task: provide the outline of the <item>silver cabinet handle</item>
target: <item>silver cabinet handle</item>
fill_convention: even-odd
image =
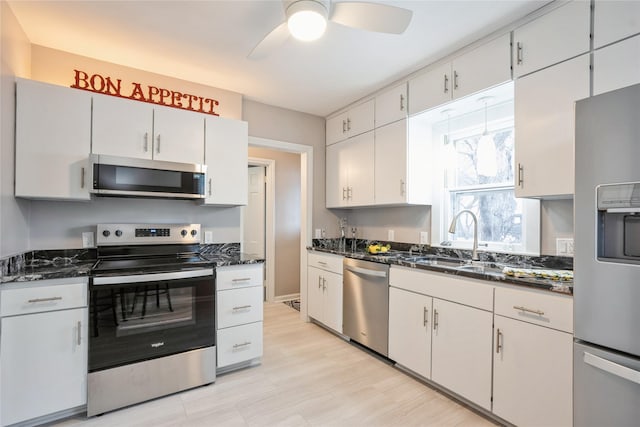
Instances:
[[[78,321],[77,324],[77,345],[80,346],[81,344],[81,321]]]
[[[517,64],[519,65],[523,63],[523,47],[521,42],[517,42],[516,44],[517,48],[517,55],[516,53]]]
[[[400,94],[400,111],[404,111],[405,107],[405,103],[404,94]]]
[[[156,151],[159,155],[160,152],[161,136],[159,133],[156,138],[157,143],[156,147]]]
[[[437,330],[438,326],[438,320],[439,316],[437,310],[434,309],[433,312],[433,330]]]
[[[343,196],[342,194],[342,199],[343,201],[346,200],[346,187],[343,187],[342,192]]]
[[[501,344],[502,333],[498,327],[496,334],[496,353],[499,354],[501,349],[502,349],[502,342]]]
[[[246,282],[251,280],[250,276],[245,278],[240,278],[232,279],[232,282],[236,283],[239,282]]]
[[[400,195],[403,196],[406,194],[406,182],[402,179],[400,179]]]
[[[83,166],[81,169],[81,188],[84,188],[85,186],[85,169]]]
[[[518,171],[517,175],[518,179],[517,185],[522,188],[524,180],[523,179],[523,167],[521,163],[518,163]]]
[[[326,278],[323,277],[322,280],[323,287],[323,291],[326,291]]]
[[[449,90],[448,85],[448,81],[449,79],[447,75],[445,73],[444,78],[444,88],[443,92],[446,93],[448,93]]]
[[[544,311],[531,309],[527,308],[523,306],[515,306],[514,304],[513,308],[520,311],[527,312],[539,315],[541,316],[545,314]]]
[[[236,311],[249,309],[253,306],[249,305],[245,305],[241,306],[237,306],[232,308],[232,311]]]
[[[234,350],[251,345],[251,343],[250,341],[246,341],[246,342],[238,344],[234,344],[233,347]]]
[[[351,121],[350,123],[350,118],[347,118],[347,131],[350,131],[351,127],[350,125]]]
[[[208,195],[211,196],[212,194],[212,178],[209,178],[208,183]]]
[[[320,276],[318,276],[318,288],[320,289],[322,286],[322,277]]]
[[[585,351],[583,359],[585,363],[611,374],[640,385],[640,371],[635,370],[603,358],[599,357]]]
[[[143,148],[144,152],[148,152],[148,132],[145,132],[144,137],[144,143]]]
[[[317,263],[323,266],[327,266],[328,264],[324,261],[317,261]]]
[[[423,316],[423,326],[427,327],[426,326],[428,322],[428,311],[426,307],[424,307]]]
[[[342,130],[343,134],[346,133],[346,123],[347,125],[346,120],[343,120],[342,123]]]
[[[458,75],[457,71],[454,71],[453,82],[453,86],[454,90],[457,90],[458,88]]]
[[[46,302],[57,301],[62,300],[62,297],[51,297],[47,298],[42,298],[32,299],[28,300],[28,303],[35,303]]]
[[[347,187],[347,200],[352,200],[353,198],[353,188],[351,187]]]

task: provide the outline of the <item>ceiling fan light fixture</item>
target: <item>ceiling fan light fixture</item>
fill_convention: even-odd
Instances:
[[[321,3],[315,0],[300,0],[291,4],[286,10],[287,20],[287,25],[292,36],[297,39],[303,41],[313,41],[319,39],[324,33],[326,29],[328,12],[327,8]]]

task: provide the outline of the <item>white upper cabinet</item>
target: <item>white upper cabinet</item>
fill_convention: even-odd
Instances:
[[[204,160],[204,123],[206,117],[202,114],[168,107],[156,106],[142,102],[103,95],[93,94],[93,103],[92,153],[137,158],[201,164]]]
[[[451,100],[452,85],[451,78],[451,64],[447,63],[436,67],[414,78],[409,81],[409,114],[413,114],[421,112],[445,103]]]
[[[91,130],[91,96],[89,92],[22,79],[17,79],[16,109],[15,196],[29,198],[40,198],[66,200],[89,200],[89,184],[88,157],[90,152]]]
[[[93,94],[92,144],[92,152],[98,154],[147,159],[152,159],[153,149],[153,108],[151,104],[104,95]]]
[[[636,0],[619,1],[601,0],[596,0],[594,12],[594,48],[598,49],[603,46],[617,41],[640,32],[640,2]],[[638,50],[635,50],[635,56],[638,57]]]
[[[248,122],[217,117],[206,117],[206,126],[205,163],[206,167],[205,196],[204,204],[225,205],[246,205],[248,198],[248,173],[247,169],[248,163]]]
[[[515,191],[516,197],[571,197],[574,192],[574,114],[575,101],[589,97],[589,55],[587,54],[515,80]]]
[[[326,208],[344,207],[369,206],[374,205],[374,131],[366,133],[342,142],[327,147],[326,164]]]
[[[594,52],[593,61],[593,95],[596,95],[635,84],[640,83],[640,35],[633,37],[605,47]],[[640,16],[640,10],[637,15]]]
[[[375,99],[375,127],[377,128],[402,119],[407,117],[408,108],[407,89],[407,83],[405,82],[379,95]]]
[[[463,55],[456,58],[452,61],[453,79],[453,99],[457,99],[500,84],[511,80],[510,34],[507,33]]]
[[[167,107],[154,107],[154,159],[167,161],[202,164],[204,160],[205,122],[205,115],[189,111]]]
[[[590,47],[590,1],[574,0],[557,8],[542,16],[514,30],[513,35],[513,61],[514,77],[518,77],[582,54],[588,51]]]
[[[326,125],[326,145],[330,145],[348,138],[356,136],[374,129],[374,120],[375,100],[372,99],[357,106],[352,108],[347,111],[327,120]]]
[[[451,100],[463,97],[505,82],[511,80],[510,34],[507,33],[472,50],[456,58],[452,61],[432,69],[416,77],[409,81],[409,114],[415,114],[443,104]]]
[[[430,145],[425,138],[421,137],[419,124],[405,119],[375,129],[375,150],[374,161],[375,183],[375,206],[408,204],[425,205],[430,204],[431,196],[431,184],[429,167],[429,149]]]

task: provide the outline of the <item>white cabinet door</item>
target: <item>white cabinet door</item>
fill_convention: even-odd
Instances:
[[[431,328],[432,298],[392,287],[389,287],[389,358],[416,373],[428,379],[431,377]]]
[[[445,103],[451,100],[452,92],[451,63],[447,63],[436,67],[414,78],[409,81],[409,114],[415,114]]]
[[[456,58],[452,61],[453,77],[453,98],[456,99],[500,84],[511,80],[511,57],[510,34],[508,33],[481,46],[461,56]]]
[[[491,375],[492,353],[492,329],[493,313],[434,298],[433,303],[432,330],[432,366],[431,379],[435,382],[486,409],[491,410]]]
[[[227,119],[218,117],[206,117],[205,165],[207,165],[205,193],[205,204],[224,205],[246,205],[248,198],[247,188],[248,184],[248,123],[243,121]]]
[[[347,120],[347,129],[349,137],[353,137],[372,130],[374,129],[374,124],[375,116],[374,118],[375,100],[370,100],[349,110]]]
[[[375,175],[375,205],[396,204],[406,203],[407,185],[407,124],[406,119],[375,129],[375,150],[374,161],[375,165],[374,169]]]
[[[494,345],[494,390],[493,413],[516,425],[523,426],[572,426],[572,334],[562,332],[499,316],[495,316],[496,341]]]
[[[153,149],[153,106],[147,103],[105,95],[93,94],[92,143],[91,153],[98,154],[145,159],[152,159]]]
[[[204,163],[205,125],[205,115],[189,111],[166,107],[154,107],[154,151],[153,158],[157,160],[200,164]]]
[[[379,95],[375,99],[375,127],[377,128],[402,119],[407,117],[408,108],[407,89],[407,84],[406,82],[392,88],[385,92]]]
[[[84,91],[27,80],[18,79],[16,89],[16,109],[15,196],[19,197],[76,200],[89,200],[89,183],[88,159],[90,151],[91,133],[91,94]]]
[[[590,47],[590,1],[575,0],[557,8],[527,24],[514,30],[513,36],[513,59],[514,77],[518,77],[576,56],[588,51]]]
[[[343,312],[343,275],[326,271],[322,274],[324,280],[323,283],[324,298],[323,317],[324,318],[323,323],[330,328],[342,334]]]
[[[345,142],[328,146],[327,145],[326,152],[325,179],[326,181],[326,207],[331,208],[340,207],[346,204],[346,165],[344,162],[344,148]]]
[[[343,113],[326,121],[326,145],[328,146],[343,140],[348,137],[347,128],[347,121],[348,113]]]
[[[0,373],[2,388],[1,403],[1,416],[2,426],[46,415],[86,404],[87,346],[87,308],[82,308],[2,318],[0,346]]]
[[[323,320],[324,293],[323,288],[322,276],[324,271],[314,267],[308,266],[307,276],[308,276],[307,282],[308,302],[308,315],[314,319],[322,322]]]
[[[574,191],[574,111],[575,101],[589,97],[589,55],[587,54],[548,68],[516,80],[515,85],[515,136],[516,184],[515,191],[516,197],[571,196]]]
[[[640,35],[614,44],[595,51],[593,61],[593,95],[596,95],[632,85],[640,83]],[[640,16],[640,2],[638,2],[639,7],[638,16]]]
[[[371,206],[374,202],[374,180],[375,176],[374,167],[374,132],[370,131],[356,137],[352,138],[345,142],[346,151],[345,155],[347,164],[346,168],[348,185],[347,196],[349,206]]]
[[[636,0],[617,1],[603,0],[596,0],[594,12],[594,48],[597,49],[603,46],[617,41],[634,34],[640,33],[640,2]],[[631,51],[627,54],[631,55],[635,51]],[[639,52],[636,50],[636,57]]]

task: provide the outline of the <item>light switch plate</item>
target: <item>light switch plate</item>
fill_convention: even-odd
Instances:
[[[91,248],[95,246],[94,233],[92,232],[83,232],[82,235],[82,247],[85,248]]]
[[[204,244],[209,244],[213,243],[213,232],[211,231],[205,231],[205,237],[204,235],[205,240]]]
[[[420,232],[420,239],[419,243],[422,244],[428,244],[428,232],[424,231],[422,232]]]
[[[558,256],[573,256],[574,252],[574,238],[556,238],[556,252]]]
[[[390,241],[394,241],[395,237],[395,235],[394,230],[388,230],[388,240]]]
[[[321,239],[322,237],[322,229],[318,228],[316,229],[315,230],[315,239]]]

